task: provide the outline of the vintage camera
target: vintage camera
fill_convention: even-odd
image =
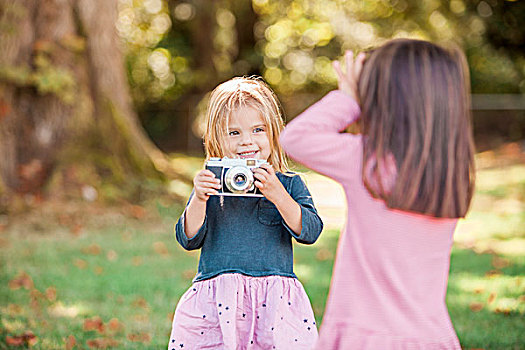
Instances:
[[[264,197],[259,190],[254,184],[254,178],[252,169],[260,167],[263,164],[268,163],[264,160],[254,159],[250,158],[244,159],[233,159],[224,157],[226,158],[211,158],[206,161],[205,168],[213,172],[217,178],[221,181],[221,187],[218,191],[218,195],[227,196],[237,196]]]

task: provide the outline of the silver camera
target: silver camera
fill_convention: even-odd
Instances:
[[[254,178],[252,169],[260,167],[262,165],[267,163],[267,161],[263,160],[249,158],[245,159],[233,159],[225,157],[226,158],[211,158],[206,161],[205,168],[213,172],[217,178],[221,181],[221,187],[218,191],[218,195],[227,196],[240,196],[263,197],[262,193],[259,190],[254,184]]]

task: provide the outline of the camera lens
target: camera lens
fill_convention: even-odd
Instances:
[[[246,176],[243,174],[237,174],[234,178],[235,186],[238,187],[243,187],[245,185],[246,181]]]
[[[230,192],[240,194],[245,193],[251,189],[254,181],[253,174],[249,168],[242,166],[236,166],[227,170],[225,174],[224,181],[226,187]]]

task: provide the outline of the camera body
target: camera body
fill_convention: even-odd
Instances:
[[[213,172],[217,178],[221,181],[221,187],[218,191],[218,195],[227,196],[263,197],[262,193],[259,190],[254,184],[255,180],[253,174],[252,169],[260,167],[262,165],[268,162],[264,160],[250,158],[244,159],[226,158],[211,158],[205,162],[205,168]]]

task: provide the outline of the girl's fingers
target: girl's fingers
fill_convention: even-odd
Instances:
[[[260,170],[256,169],[254,172],[254,177],[261,182],[266,182],[267,179],[266,176],[267,173],[265,174],[264,170]]]
[[[264,169],[268,174],[273,175],[275,174],[275,172],[272,166],[273,165],[267,164],[263,164],[260,168]]]
[[[354,76],[357,80],[359,78],[361,71],[363,67],[364,61],[366,57],[366,54],[362,52],[356,57],[356,59],[354,65]]]
[[[349,50],[345,52],[346,70],[346,74],[348,78],[352,78],[351,73],[352,75],[354,71],[353,66],[354,66],[353,53],[351,50]]]
[[[339,82],[340,81],[344,78],[344,75],[341,69],[339,61],[333,61],[332,65],[333,65],[334,70],[336,73]]]

